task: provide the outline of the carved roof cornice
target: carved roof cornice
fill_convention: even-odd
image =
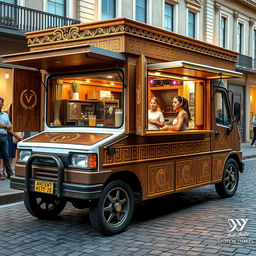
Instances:
[[[256,2],[251,0],[237,0],[237,1],[242,3],[250,7],[251,8],[252,8],[256,10]]]
[[[112,20],[96,22],[88,24],[79,24],[79,25],[63,27],[55,29],[50,29],[42,31],[31,32],[26,34],[28,46],[34,51],[50,46],[54,47],[58,47],[58,44],[63,46],[63,43],[67,45],[71,43],[73,44],[76,42],[80,44],[84,41],[90,39],[94,39],[120,35],[138,37],[138,38],[152,41],[195,52],[234,62],[237,60],[237,53],[197,40],[176,34],[168,31],[135,21],[122,18],[118,18]]]
[[[238,2],[238,4],[240,3],[250,8],[251,9],[256,10],[256,2],[251,0],[236,0],[233,2]],[[216,3],[220,5],[224,5],[227,6],[223,1],[219,0],[215,0],[215,4]]]

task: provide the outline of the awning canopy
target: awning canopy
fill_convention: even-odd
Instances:
[[[162,72],[167,73],[176,74],[174,75],[188,76],[198,78],[210,79],[227,78],[234,78],[241,77],[242,73],[224,69],[199,64],[190,62],[182,61],[176,61],[174,62],[168,62],[152,64],[148,64],[147,67],[148,71]]]
[[[120,53],[107,50],[90,45],[80,45],[76,46],[46,49],[37,51],[26,52],[0,56],[3,58],[3,63],[23,66],[46,70],[51,70],[81,66],[104,65],[110,65],[115,62],[122,62],[126,60],[125,56]]]

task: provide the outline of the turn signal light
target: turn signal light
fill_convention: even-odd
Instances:
[[[97,155],[96,155],[90,154],[92,155],[88,155],[88,167],[91,169],[96,169],[97,167]]]

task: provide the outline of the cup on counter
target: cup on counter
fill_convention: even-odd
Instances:
[[[96,115],[89,115],[88,120],[89,118],[89,126],[96,126]]]
[[[120,127],[122,123],[122,118],[123,114],[122,109],[116,109],[115,112],[115,127]]]

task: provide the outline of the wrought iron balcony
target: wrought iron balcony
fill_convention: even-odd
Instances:
[[[20,30],[26,32],[45,29],[69,25],[78,24],[80,23],[80,21],[44,12],[29,8],[24,7],[3,2],[0,1],[0,26],[13,29]]]

